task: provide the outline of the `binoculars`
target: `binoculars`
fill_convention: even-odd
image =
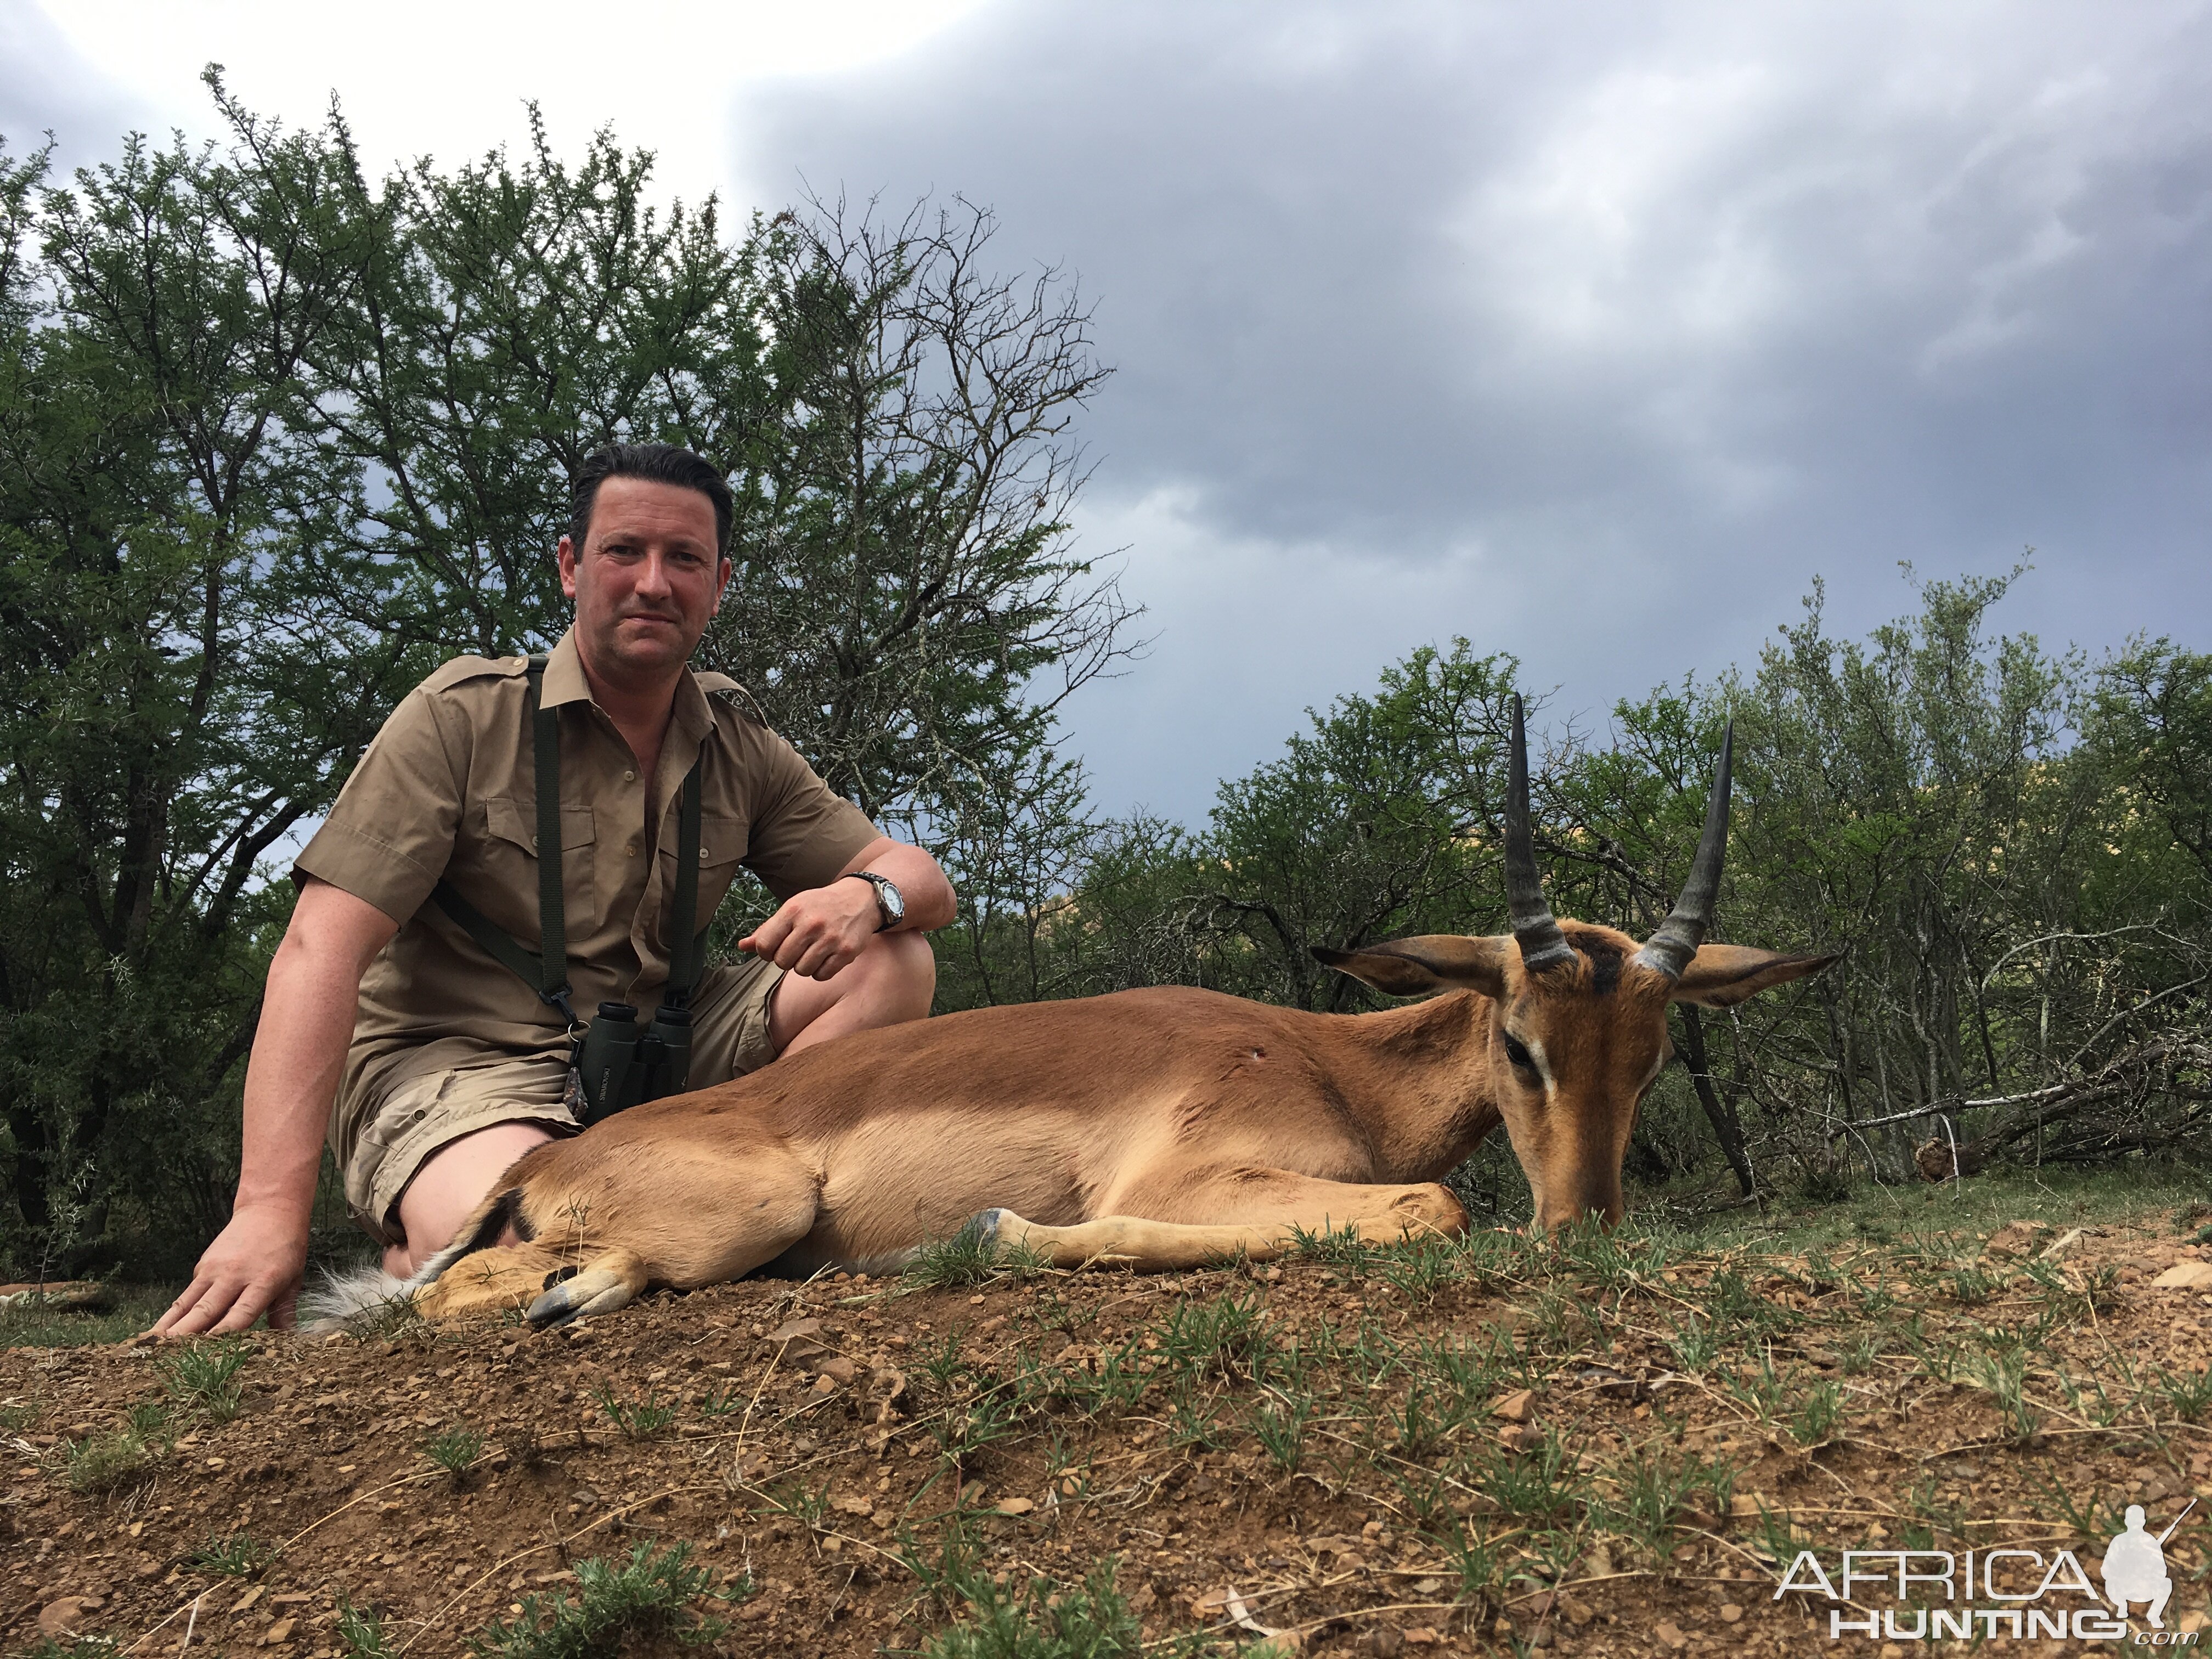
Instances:
[[[690,1011],[663,1003],[648,1025],[640,1024],[637,1009],[629,1004],[602,1002],[579,1043],[575,1060],[583,1100],[582,1122],[587,1127],[629,1107],[686,1091],[692,1036]]]

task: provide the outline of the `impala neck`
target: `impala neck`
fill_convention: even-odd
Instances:
[[[1351,1018],[1343,1025],[1353,1051],[1342,1074],[1347,1106],[1367,1133],[1376,1162],[1376,1180],[1402,1182],[1438,1180],[1465,1159],[1502,1119],[1491,1085],[1492,1001],[1475,992],[1456,992],[1412,1006]]]

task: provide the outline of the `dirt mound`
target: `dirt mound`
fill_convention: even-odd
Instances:
[[[1678,1243],[1589,1237],[1552,1249],[1503,1234],[1377,1252],[1328,1241],[1297,1261],[1163,1278],[1001,1273],[979,1285],[750,1282],[644,1304],[557,1334],[501,1324],[312,1340],[258,1334],[234,1346],[0,1352],[2,1643],[106,1639],[140,1654],[259,1647],[303,1655],[576,1652],[584,1625],[654,1652],[687,1640],[736,1654],[1123,1652],[1187,1632],[1192,1645],[1358,1652],[1787,1653],[1828,1644],[1832,1601],[1777,1589],[1799,1549],[1981,1549],[2014,1540],[2076,1549],[2090,1573],[2124,1503],[2146,1504],[2159,1527],[2212,1484],[2206,1292],[2150,1285],[2206,1251],[2174,1236],[2112,1229],[2051,1239],[1917,1239],[1821,1256],[1702,1253]],[[2203,1507],[2166,1545],[2178,1593],[2166,1624],[2203,1623]]]

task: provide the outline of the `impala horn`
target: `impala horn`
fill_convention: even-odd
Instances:
[[[1702,835],[1687,880],[1670,915],[1639,951],[1634,961],[1673,980],[1679,979],[1700,946],[1711,919],[1723,866],[1729,820],[1731,783],[1732,718],[1727,726]]]
[[[1510,755],[1509,792],[1505,814],[1505,874],[1511,927],[1521,951],[1524,970],[1537,971],[1576,957],[1547,903],[1534,857],[1522,702],[1516,694],[1512,703],[1512,744]]]

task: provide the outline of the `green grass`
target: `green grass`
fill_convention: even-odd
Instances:
[[[700,1646],[720,1638],[726,1627],[722,1620],[698,1615],[690,1604],[709,1593],[712,1570],[689,1564],[690,1545],[679,1543],[662,1551],[648,1541],[636,1546],[628,1561],[616,1565],[601,1557],[576,1561],[577,1596],[525,1596],[521,1613],[512,1620],[495,1620],[469,1643],[471,1652],[489,1659],[593,1659],[671,1639],[681,1646]],[[734,1601],[750,1593],[750,1583],[742,1581],[714,1595]],[[356,1645],[353,1650],[365,1659],[383,1650]]]
[[[116,1286],[112,1305],[101,1311],[72,1311],[33,1308],[0,1309],[0,1348],[58,1348],[111,1344],[122,1341],[147,1329],[166,1311],[177,1293],[176,1289],[154,1285]]]
[[[2112,1168],[2094,1171],[2001,1167],[1957,1185],[1920,1182],[1885,1188],[1862,1182],[1847,1200],[1820,1203],[1779,1201],[1765,1211],[1736,1210],[1693,1223],[1650,1226],[1656,1237],[1675,1233],[1702,1249],[1741,1244],[1773,1250],[1808,1250],[1939,1230],[1990,1233],[2014,1220],[2038,1221],[2063,1231],[2089,1222],[2110,1224],[2149,1224],[2194,1232],[2199,1221],[2176,1224],[2174,1218],[2203,1199],[2204,1175],[2165,1164],[2128,1159]],[[1631,1227],[1648,1225],[1639,1215]]]
[[[653,1391],[649,1388],[642,1400],[627,1402],[615,1395],[611,1385],[602,1384],[594,1389],[592,1396],[625,1438],[637,1443],[658,1438],[668,1433],[677,1417],[675,1407],[658,1403]]]
[[[919,1650],[923,1659],[1135,1659],[1144,1650],[1139,1621],[1113,1583],[1116,1564],[1110,1557],[1094,1566],[1080,1586],[1063,1586],[1047,1577],[1034,1577],[1019,1585],[1003,1585],[972,1569],[960,1574],[950,1587],[966,1602],[964,1616],[928,1638]]]
[[[125,1426],[106,1434],[93,1436],[69,1444],[62,1455],[61,1472],[65,1485],[81,1495],[100,1495],[134,1486],[148,1477],[169,1452],[170,1438],[166,1414],[160,1406],[149,1403],[133,1408]]]
[[[186,1565],[202,1571],[225,1577],[253,1577],[275,1559],[275,1551],[267,1544],[241,1531],[213,1539],[187,1559]]]
[[[384,1628],[381,1613],[374,1607],[357,1607],[348,1599],[342,1596],[337,1606],[337,1632],[349,1659],[395,1659],[397,1651]]]
[[[465,1485],[471,1467],[485,1444],[483,1434],[464,1425],[458,1425],[446,1431],[424,1443],[422,1449],[428,1461],[445,1472],[456,1487]]]
[[[198,1340],[156,1360],[155,1366],[172,1400],[181,1407],[196,1411],[217,1425],[231,1422],[241,1410],[243,1385],[240,1375],[251,1356],[251,1351],[234,1338]]]
[[[929,1242],[919,1247],[902,1273],[902,1283],[913,1289],[961,1289],[979,1286],[1002,1278],[1025,1279],[1041,1273],[1046,1265],[1041,1255],[1025,1246],[984,1239],[971,1225],[945,1239]]]

